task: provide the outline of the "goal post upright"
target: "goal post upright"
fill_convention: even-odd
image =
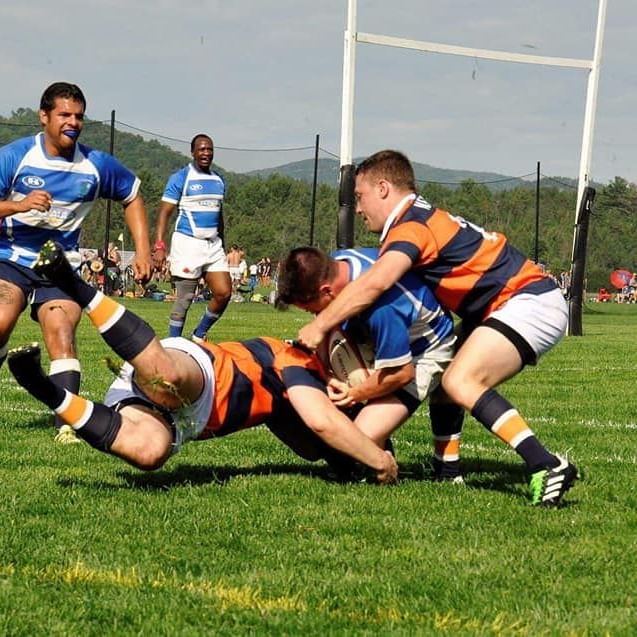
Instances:
[[[347,26],[344,36],[344,51],[343,74],[341,132],[340,155],[339,192],[339,213],[337,235],[337,248],[348,248],[353,246],[354,234],[354,215],[355,211],[354,194],[354,168],[352,156],[353,140],[353,118],[355,73],[357,0],[348,0],[348,7]]]
[[[453,55],[508,62],[588,70],[588,79],[578,182],[578,188],[575,215],[575,226],[577,226],[583,196],[591,181],[590,170],[594,127],[607,0],[599,0],[596,32],[593,59],[584,59],[541,56],[459,46],[414,40],[361,32],[356,32],[357,8],[357,0],[348,0],[347,30],[345,34],[341,142],[341,176],[339,199],[339,238],[349,236],[353,242],[353,205],[350,219],[346,218],[346,212],[342,202],[348,186],[346,176],[349,169],[352,180],[354,168],[352,164],[355,57],[355,48],[356,42],[416,50],[424,52]],[[573,246],[573,258],[575,257],[577,233],[574,231]]]

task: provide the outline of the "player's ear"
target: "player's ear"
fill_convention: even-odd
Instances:
[[[390,183],[384,179],[380,179],[377,185],[378,193],[381,198],[385,198],[389,195],[390,189]]]
[[[320,285],[319,290],[319,298],[327,297],[333,299],[335,295],[331,284],[326,282]]]

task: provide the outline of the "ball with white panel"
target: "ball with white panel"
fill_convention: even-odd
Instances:
[[[337,379],[347,383],[352,387],[361,384],[374,372],[374,351],[371,345],[366,343],[357,343],[339,328],[334,328],[329,334],[326,340],[327,361],[332,372]]]

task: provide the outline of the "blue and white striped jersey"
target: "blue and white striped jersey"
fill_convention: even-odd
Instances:
[[[78,245],[81,225],[97,198],[107,198],[127,204],[137,197],[140,183],[137,177],[109,154],[95,150],[78,143],[72,160],[47,155],[44,145],[43,133],[20,139],[0,148],[0,200],[21,201],[33,190],[45,190],[52,196],[53,201],[50,210],[44,212],[33,210],[8,216],[0,219],[0,258],[31,268],[43,243],[49,239],[59,242],[67,252],[70,261],[75,265],[79,265]]]
[[[361,338],[370,342],[374,348],[376,357],[375,368],[399,366],[410,362],[412,358],[448,342],[453,336],[453,322],[449,314],[444,311],[429,288],[423,283],[422,279],[408,271],[401,279],[384,293],[366,310],[359,315],[350,319],[342,325],[345,330],[352,333],[356,340]],[[350,269],[350,281],[357,278],[377,260],[379,250],[375,248],[354,248],[334,251],[331,256],[340,261],[346,261]]]
[[[168,179],[161,201],[178,206],[178,215],[175,227],[175,231],[191,237],[206,239],[215,239],[218,235],[218,229],[221,219],[222,205],[225,193],[225,183],[220,175],[213,171],[209,173],[201,172],[191,163],[175,173]]]

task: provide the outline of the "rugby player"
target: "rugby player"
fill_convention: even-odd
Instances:
[[[226,435],[265,422],[285,442],[290,429],[294,434],[294,450],[310,459],[334,457],[325,450],[329,446],[370,468],[379,483],[392,483],[398,478],[395,459],[361,432],[352,421],[333,405],[325,393],[325,373],[317,357],[282,341],[265,337],[239,343],[197,344],[178,336],[158,341],[150,325],[137,316],[75,276],[60,245],[49,240],[42,249],[33,269],[63,290],[81,306],[109,346],[127,362],[107,393],[103,403],[92,402],[58,386],[46,377],[40,366],[37,343],[10,350],[8,364],[17,381],[36,398],[48,406],[82,438],[96,449],[114,455],[143,470],[156,470],[187,441]],[[312,444],[312,436],[296,436],[304,423],[322,444]]]
[[[397,151],[385,150],[370,156],[357,167],[355,188],[356,212],[362,216],[368,229],[380,235],[381,249],[379,259],[368,271],[352,282],[310,323],[300,330],[299,341],[310,348],[316,348],[331,328],[364,310],[407,271],[412,270],[429,286],[443,307],[462,318],[461,347],[442,377],[442,386],[452,400],[466,409],[491,432],[517,452],[525,462],[530,474],[529,488],[533,505],[556,506],[577,478],[577,468],[566,459],[553,454],[542,445],[514,406],[495,390],[496,386],[520,372],[525,365],[534,365],[540,356],[556,344],[566,332],[568,314],[565,301],[554,281],[510,244],[503,234],[487,231],[458,216],[433,206],[417,194],[413,169],[407,157]]]

